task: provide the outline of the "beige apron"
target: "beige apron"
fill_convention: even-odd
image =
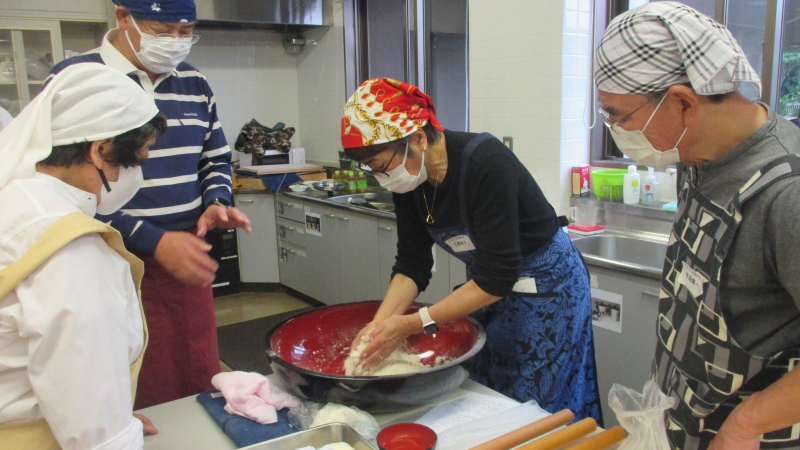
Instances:
[[[5,297],[32,273],[57,252],[73,240],[90,233],[98,233],[106,243],[129,263],[142,314],[144,341],[142,352],[137,359],[130,367],[131,389],[131,398],[135,399],[138,376],[148,339],[147,327],[141,302],[140,286],[144,270],[143,262],[127,251],[117,230],[82,213],[75,212],[64,216],[47,229],[22,258],[0,272],[0,298]],[[33,421],[0,426],[0,440],[3,450],[54,450],[61,449],[44,418]]]

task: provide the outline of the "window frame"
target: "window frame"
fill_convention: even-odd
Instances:
[[[762,72],[762,95],[760,100],[773,108],[777,107],[779,89],[773,89],[777,84],[781,70],[780,66],[776,67],[776,62],[780,65],[780,57],[783,27],[783,5],[785,0],[767,0],[767,8],[764,45],[764,59]],[[596,102],[589,102],[594,104],[595,126],[590,132],[590,162],[593,167],[620,168],[636,163],[631,160],[623,157],[610,134],[596,110]],[[592,59],[594,56],[594,50],[605,32],[608,24],[614,17],[628,10],[628,0],[605,0],[605,8],[598,8],[595,18],[596,31],[592,45]],[[719,23],[727,24],[726,16],[728,0],[716,0],[715,18]],[[597,99],[597,89],[592,85],[594,98]]]

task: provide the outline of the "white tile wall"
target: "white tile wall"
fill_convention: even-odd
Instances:
[[[583,121],[589,70],[591,0],[536,1],[522,0],[470,0],[470,130],[474,132],[488,131],[497,136],[514,136],[514,151],[532,174],[553,206],[559,214],[566,214],[569,208],[572,166],[589,164],[589,134]]]
[[[226,136],[232,148],[242,126],[253,118],[269,127],[280,121],[297,128],[298,132],[292,140],[294,146],[303,146],[298,107],[298,75],[296,58],[286,54],[281,44],[281,34],[271,31],[249,30],[214,30],[204,29],[199,31],[202,37],[194,47],[186,61],[198,68],[207,78],[216,98],[220,120]],[[234,160],[240,155],[234,151]]]
[[[338,149],[341,149],[340,129],[341,113],[349,93],[345,92],[343,15],[342,0],[334,0],[334,26],[305,31],[304,38],[319,41],[315,46],[307,45],[302,54],[297,57],[297,92],[300,116],[300,127],[303,131],[303,144],[307,160],[323,161],[338,166]]]
[[[201,30],[202,38],[194,47],[187,61],[199,68],[207,77],[216,97],[220,118],[228,140],[232,146],[243,124],[254,118],[266,126],[271,126],[280,121],[297,129],[291,144],[304,147],[307,160],[326,161],[338,166],[337,149],[341,148],[340,137],[340,125],[341,111],[346,100],[344,73],[343,19],[342,0],[334,0],[334,26],[306,30],[303,35],[306,39],[318,41],[316,45],[307,45],[299,56],[287,55],[281,43],[282,34],[272,31],[246,30]],[[234,152],[235,159],[240,155]]]
[[[586,126],[586,102],[589,79],[589,55],[591,51],[590,37],[591,27],[591,0],[564,0],[564,27],[561,60],[562,65],[561,116],[559,184],[557,198],[550,200],[561,214],[565,214],[569,208],[569,200],[572,193],[572,166],[589,165],[589,131]]]
[[[561,137],[562,57],[564,18],[564,5],[560,2],[548,0],[469,0],[470,130],[474,132],[489,132],[499,137],[514,136],[514,152],[533,175],[554,207],[559,208],[561,185]]]

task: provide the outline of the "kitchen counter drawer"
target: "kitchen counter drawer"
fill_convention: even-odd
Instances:
[[[303,223],[299,223],[281,218],[276,219],[277,231],[277,235],[279,242],[285,242],[306,248],[309,246],[309,240],[312,237],[307,234]]]
[[[297,222],[305,223],[305,214],[303,201],[299,199],[288,197],[280,194],[276,197],[275,204],[276,216]]]
[[[307,249],[285,242],[281,242],[278,249],[278,253],[280,276],[281,283],[290,288],[312,297],[313,293],[307,280],[309,259]]]

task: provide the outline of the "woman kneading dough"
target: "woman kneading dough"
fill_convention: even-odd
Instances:
[[[445,130],[436,119],[433,101],[415,86],[384,78],[365,81],[346,103],[342,120],[342,142],[348,157],[368,166],[382,186],[393,192],[398,231],[398,247],[392,280],[378,313],[352,345],[357,349],[364,336],[369,343],[361,352],[362,366],[366,370],[379,364],[409,336],[417,333],[436,333],[439,326],[471,314],[487,329],[487,345],[471,362],[471,378],[519,401],[535,400],[550,413],[569,407],[578,419],[592,417],[601,422],[592,335],[590,290],[586,265],[566,234],[560,229],[566,221],[559,218],[526,168],[507,147],[489,133],[477,134]],[[433,261],[431,249],[435,243],[466,264],[468,281],[439,303],[410,315],[403,314],[429,283]]]

